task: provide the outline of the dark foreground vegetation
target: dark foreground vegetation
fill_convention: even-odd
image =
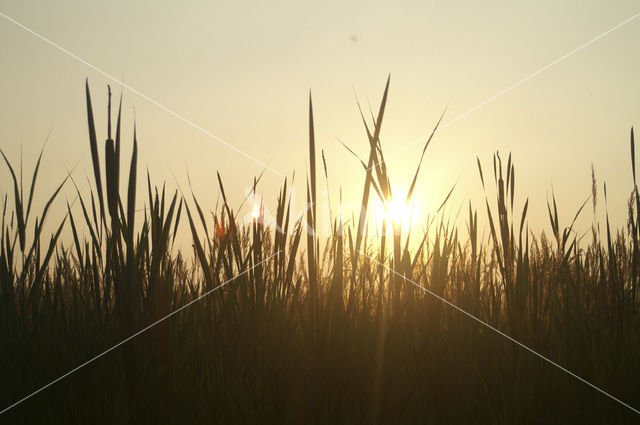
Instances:
[[[129,165],[120,162],[120,115],[103,149],[99,149],[87,87],[89,135],[95,182],[92,194],[77,194],[82,214],[69,210],[52,235],[40,234],[51,204],[63,201],[55,194],[39,215],[30,208],[39,164],[25,188],[6,157],[15,192],[4,199],[0,256],[0,404],[1,410],[199,297],[207,295],[0,415],[0,423],[583,423],[640,423],[639,415],[437,299],[437,294],[634,407],[640,408],[640,305],[637,291],[640,277],[640,203],[635,182],[634,144],[631,136],[633,182],[630,186],[628,225],[616,231],[605,222],[580,243],[571,223],[560,223],[554,199],[549,204],[550,233],[534,235],[527,229],[527,203],[515,196],[515,166],[496,155],[491,172],[478,166],[483,185],[492,196],[481,206],[481,221],[489,222],[487,238],[480,234],[476,210],[469,206],[466,227],[456,228],[444,217],[414,225],[429,238],[393,223],[394,233],[373,239],[365,224],[370,196],[390,200],[393,196],[379,140],[387,90],[377,114],[364,124],[371,149],[363,165],[363,213],[348,223],[336,212],[332,235],[323,239],[316,235],[316,157],[312,112],[310,107],[310,170],[307,183],[310,206],[303,218],[292,216],[286,179],[277,201],[276,227],[261,224],[241,225],[227,202],[219,176],[223,207],[210,212],[190,194],[168,193],[147,180],[147,188],[137,188],[137,140]],[[179,221],[187,221],[193,237],[193,252],[181,254],[173,245]],[[66,226],[74,237],[64,244],[59,236]],[[136,199],[146,199],[145,213],[135,212]],[[595,178],[592,199],[581,208],[595,207],[597,192]],[[128,192],[119,194],[120,178],[128,181]],[[433,292],[428,294],[404,277]]]

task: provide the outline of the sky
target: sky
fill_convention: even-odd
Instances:
[[[123,95],[123,167],[127,171],[135,117],[139,147],[139,177],[144,179],[146,168],[157,185],[166,182],[169,189],[188,189],[187,170],[200,204],[212,210],[219,196],[216,172],[220,172],[232,206],[240,205],[254,178],[269,164],[257,191],[273,211],[281,183],[295,173],[295,210],[302,211],[305,199],[305,177],[308,167],[308,100],[312,93],[318,155],[324,149],[329,177],[318,181],[321,210],[329,203],[335,210],[341,190],[344,203],[358,203],[365,175],[359,162],[341,145],[341,141],[366,160],[368,143],[353,91],[366,109],[377,110],[388,74],[392,77],[381,137],[394,192],[407,192],[423,145],[415,142],[430,132],[445,109],[444,124],[426,154],[416,192],[420,218],[438,207],[453,185],[458,182],[448,206],[454,215],[470,201],[485,218],[484,195],[476,164],[477,156],[490,176],[493,153],[512,154],[516,172],[516,215],[529,198],[529,226],[549,232],[546,201],[555,192],[562,225],[567,225],[591,192],[591,166],[595,169],[599,193],[598,220],[605,212],[602,184],[607,183],[609,215],[615,224],[625,223],[627,199],[633,187],[629,149],[629,128],[640,125],[640,59],[636,47],[640,37],[640,16],[552,66],[545,67],[640,12],[640,4],[634,1],[446,2],[282,2],[123,2],[74,1],[57,3],[4,1],[0,2],[0,118],[0,147],[16,165],[23,156],[25,180],[29,180],[37,156],[48,137],[36,198],[36,212],[70,169],[83,195],[93,181],[87,129],[84,85],[87,78],[91,89],[101,154],[106,136],[107,84],[111,84],[115,101]],[[595,217],[590,206],[580,217],[579,230],[588,231]],[[0,193],[13,193],[7,169],[0,172]],[[16,21],[77,57],[72,57],[7,19]],[[61,214],[65,198],[73,202],[75,189],[69,184],[58,203]],[[142,97],[103,75],[97,68],[146,96]],[[138,201],[141,207],[147,193],[138,191]]]

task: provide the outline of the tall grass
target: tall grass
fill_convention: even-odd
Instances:
[[[120,194],[122,132],[119,107],[112,140],[110,92],[102,163],[88,84],[86,90],[89,144],[95,175],[90,194],[76,193],[82,215],[74,216],[70,205],[48,243],[41,244],[41,230],[47,214],[69,176],[52,195],[38,217],[31,209],[42,154],[37,160],[27,198],[10,160],[2,153],[14,187],[12,200],[4,196],[0,256],[0,399],[5,407],[231,278],[236,280],[1,415],[2,422],[206,423],[413,423],[620,423],[637,421],[637,415],[453,310],[405,281],[407,277],[637,408],[640,404],[640,337],[637,288],[640,271],[640,203],[636,181],[634,136],[631,132],[632,187],[628,226],[614,232],[606,220],[606,238],[601,238],[595,223],[592,242],[582,247],[572,228],[559,223],[555,197],[548,203],[550,234],[532,234],[525,221],[529,204],[515,193],[515,161],[494,155],[493,172],[496,200],[487,197],[479,219],[488,223],[491,233],[482,237],[477,211],[469,204],[466,229],[459,229],[445,216],[404,229],[395,222],[391,241],[369,237],[367,229],[371,191],[384,203],[393,200],[390,175],[385,164],[380,136],[389,86],[388,80],[377,115],[368,122],[363,115],[368,151],[359,219],[346,225],[339,207],[327,239],[317,234],[317,161],[312,102],[309,98],[309,167],[306,215],[294,217],[286,178],[277,197],[276,226],[266,226],[260,219],[243,226],[228,201],[221,175],[217,175],[223,205],[210,211],[195,196],[153,185],[148,173],[146,189],[137,187],[137,140],[134,128],[126,193]],[[191,253],[172,249],[180,221],[186,218],[193,241]],[[405,202],[410,202],[430,139],[426,142]],[[146,191],[145,215],[136,217],[136,196]],[[65,225],[74,237],[69,246],[59,239]],[[479,178],[484,188],[490,184],[478,159]],[[399,272],[394,275],[371,257]],[[411,236],[419,242],[410,250]],[[323,154],[324,177],[329,176]],[[424,233],[414,235],[423,223]]]

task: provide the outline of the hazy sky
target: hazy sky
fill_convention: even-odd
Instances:
[[[296,170],[297,209],[303,208],[308,139],[307,106],[309,89],[313,95],[318,148],[325,149],[332,197],[342,188],[344,201],[359,202],[364,175],[358,162],[339,144],[338,137],[366,159],[368,144],[354,98],[352,84],[366,108],[367,100],[377,109],[387,75],[391,72],[391,88],[381,139],[387,157],[429,132],[447,105],[446,123],[639,12],[640,3],[632,1],[512,2],[322,2],[312,5],[299,2],[108,2],[63,2],[47,3],[0,1],[0,11],[247,153],[288,177]],[[546,198],[554,187],[563,224],[567,223],[591,191],[591,163],[595,168],[602,202],[602,181],[607,181],[610,215],[621,224],[632,185],[629,151],[629,129],[640,124],[640,21],[639,17],[440,131],[427,153],[417,193],[418,201],[425,211],[439,203],[460,176],[452,205],[455,211],[468,198],[485,215],[475,156],[479,156],[489,175],[492,151],[512,152],[516,166],[517,211],[529,196],[531,224],[547,229]],[[86,189],[85,173],[93,181],[88,143],[83,80],[90,79],[99,139],[106,139],[106,83],[111,83],[116,100],[122,90],[119,85],[0,16],[0,146],[15,163],[23,149],[25,173],[29,173],[50,129],[51,133],[41,173],[40,195],[48,194],[78,160],[75,178]],[[125,172],[132,141],[134,109],[138,128],[140,177],[148,166],[154,181],[176,188],[172,172],[186,189],[187,167],[200,201],[212,208],[219,194],[215,174],[220,171],[234,206],[263,168],[135,94],[124,90],[123,119]],[[409,183],[423,144],[418,144],[389,160],[393,189],[402,193]],[[272,208],[283,177],[267,171],[259,191]],[[0,192],[12,191],[9,174],[4,169],[0,175]],[[582,220],[584,231],[594,218],[589,207]],[[63,194],[72,200],[72,190]]]

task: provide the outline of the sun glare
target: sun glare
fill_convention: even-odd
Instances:
[[[254,203],[253,205],[252,212],[252,216],[254,220],[257,220],[261,218],[261,207],[260,203]]]
[[[382,226],[383,219],[386,220],[387,230],[391,229],[393,225],[400,225],[402,229],[407,229],[410,225],[413,218],[413,222],[418,219],[419,209],[415,199],[411,200],[408,205],[405,202],[406,196],[397,196],[387,202],[378,202],[376,206],[376,219],[378,226]]]

